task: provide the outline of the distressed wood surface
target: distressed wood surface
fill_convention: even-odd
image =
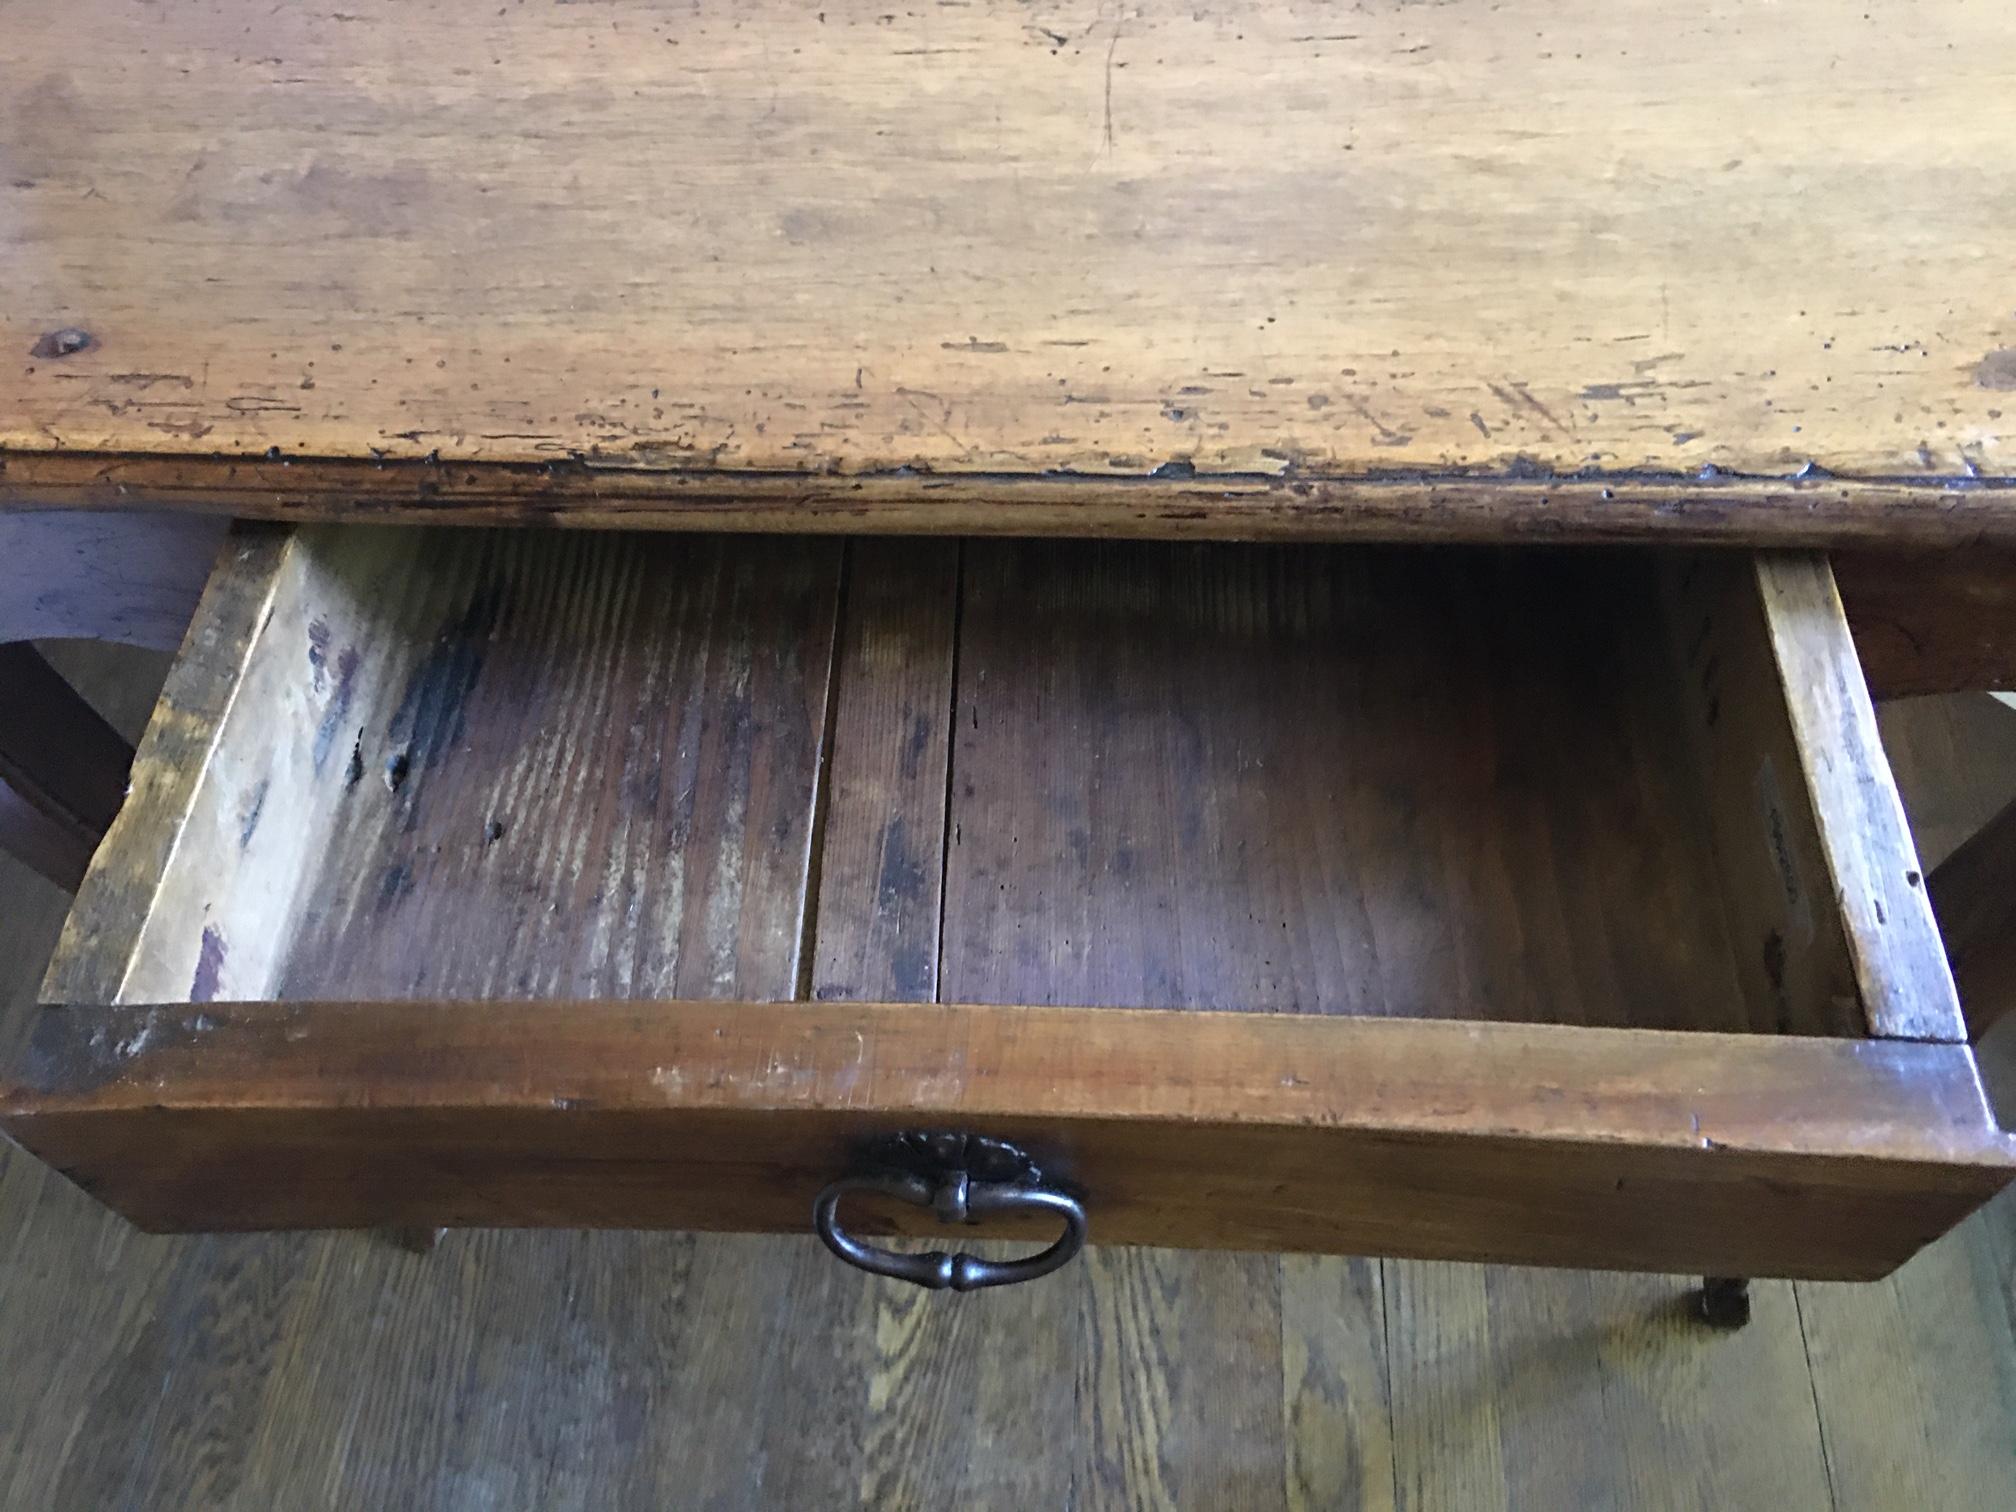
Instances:
[[[177,845],[210,769],[212,752],[226,726],[287,557],[289,532],[253,525],[240,531],[223,550],[137,747],[126,798],[110,828],[98,861],[86,875],[49,970],[48,987],[56,1000],[110,1002],[117,997],[176,854]]]
[[[1733,947],[1734,967],[1747,995],[1780,1030],[1815,1020],[1849,1036],[1867,1031],[1842,912],[1833,902],[1826,843],[1789,713],[1790,697],[1772,648],[1773,616],[1758,589],[1755,564],[1747,555],[1703,553],[1663,559],[1657,571],[1671,653],[1681,671],[1676,701],[1707,799],[1696,838],[1707,837]]]
[[[1052,1347],[995,1321],[988,1296],[929,1299],[831,1265],[813,1240],[554,1230],[459,1232],[423,1261],[359,1234],[144,1236],[23,1152],[0,1146],[0,1339],[14,1372],[39,1388],[0,1424],[0,1501],[28,1506],[202,1505],[240,1512],[342,1503],[508,1509],[687,1503],[704,1491],[722,1509],[853,1500],[855,1441],[822,1429],[865,1416],[903,1480],[871,1479],[858,1499],[893,1507],[1002,1506],[1027,1449],[972,1419],[968,1381],[1026,1382],[1014,1362]],[[2016,1280],[2016,1198],[2006,1195],[1881,1285],[1759,1284],[1751,1331],[1707,1338],[1680,1315],[1684,1280],[1428,1265],[1437,1287],[1399,1315],[1381,1304],[1377,1267],[1308,1256],[1284,1259],[1284,1317],[1305,1296],[1280,1346],[1281,1376],[1241,1371],[1238,1415],[1289,1392],[1285,1473],[1246,1504],[1256,1508],[1554,1506],[1562,1486],[1593,1488],[1620,1509],[1831,1505],[1843,1512],[1998,1506],[2016,1473],[2016,1345],[2005,1300]],[[1914,700],[1878,710],[1927,864],[2016,791],[2012,715],[1984,701]],[[55,939],[66,905],[56,892],[0,859],[0,1032],[10,1040],[32,1026],[36,967]],[[136,737],[153,692],[127,659],[66,646],[56,662]],[[1784,1381],[1776,1366],[1783,1313],[1797,1316],[1813,1379]],[[898,1387],[848,1368],[872,1319],[873,1349],[911,1366]],[[802,1349],[751,1348],[753,1321],[785,1315]],[[1191,1502],[1211,1503],[1211,1465],[1173,1461]],[[1346,1391],[1365,1384],[1331,1349],[1374,1362],[1352,1432]],[[1074,1359],[1095,1346],[1071,1314],[1055,1346]],[[1389,1435],[1388,1368],[1405,1375]],[[1488,1320],[1461,1310],[1471,1296],[1502,1303]]]
[[[1679,731],[1680,680],[1661,630],[1653,564],[1641,558],[1481,553],[1227,551],[1216,547],[969,545],[947,880],[945,969],[1008,949],[1028,968],[985,995],[1053,975],[1125,1004],[1144,981],[1168,981],[1170,949],[1184,965],[1182,1004],[1267,1011],[1484,1018],[1654,1027],[1858,1032],[1855,1018],[1823,999],[1788,1017],[1740,982],[1710,847],[1701,843],[1702,784]]]
[[[1733,911],[1728,852],[1745,845],[1778,887],[1767,814],[1746,794],[1759,752],[1778,750],[1784,798],[1800,797],[1799,763],[1779,694],[1732,737],[1744,796],[1715,846],[1699,839],[1712,774],[1682,738],[1683,671],[1669,655],[1653,562],[1640,556],[1403,550],[967,544],[959,583],[950,545],[859,542],[843,589],[838,544],[317,530],[262,555],[245,546],[221,575],[138,763],[143,776],[50,973],[57,1001],[171,1001],[212,961],[211,996],[424,996],[458,953],[516,963],[511,995],[600,991],[624,997],[671,911],[722,949],[738,868],[819,868],[815,910],[775,902],[759,927],[795,965],[764,997],[902,972],[927,987],[940,969],[940,941],[909,929],[909,914],[940,916],[946,961],[1002,937],[1028,966],[1080,970],[1093,953],[1159,950],[1100,923],[1108,907],[1167,917],[1224,992],[1186,1006],[1835,1034],[1862,1032],[1848,979],[1780,1001],[1758,961],[1772,946]],[[751,848],[723,861],[678,827],[692,807],[725,814],[719,844]],[[1763,655],[1764,615],[1748,582],[1736,641]],[[1806,930],[1831,928],[1816,840]],[[727,891],[700,910],[683,886],[720,866]],[[934,708],[957,677],[967,709],[948,733]],[[832,649],[835,596],[852,605],[857,639]]]
[[[253,535],[217,580],[143,744],[135,790],[51,975],[51,992],[81,1000],[314,995],[342,980],[355,996],[790,995],[797,978],[841,551],[838,542],[771,543],[691,538],[538,540],[518,532],[464,537],[339,531],[295,547]]]
[[[1965,1040],[1966,1030],[1908,822],[1881,743],[1873,705],[1849,636],[1838,592],[1825,558],[1816,555],[1759,554],[1753,568],[1808,795],[1819,822],[1818,830],[1870,1032],[1882,1036],[1953,1041]]]
[[[1830,1506],[1828,1478],[1793,1284],[1755,1282],[1752,1323],[1730,1334],[1707,1337],[1675,1279],[1390,1261],[1386,1265],[1388,1346],[1401,1506],[1419,1512],[1458,1507],[1495,1512],[1537,1507],[1698,1508],[1741,1505],[1818,1512]]]
[[[1947,548],[1957,543],[2016,540],[2016,490],[1986,485],[1805,477],[1777,481],[1736,475],[1560,476],[1441,474],[1335,478],[1303,474],[1206,474],[1173,464],[1148,477],[992,473],[976,476],[919,469],[872,474],[665,470],[586,460],[549,463],[252,459],[0,451],[0,507],[129,509],[140,506],[280,521],[432,523],[735,531],[1260,540],[1424,540]]]
[[[330,825],[301,913],[283,922],[272,976],[237,975],[229,957],[214,982],[217,995],[311,997],[344,980],[362,997],[791,997],[805,938],[820,738],[823,733],[840,560],[838,542],[771,544],[698,538],[541,540],[506,531],[476,544],[444,536],[416,553],[408,539],[340,532],[309,572],[298,625],[274,621],[274,660],[291,659],[290,688],[314,698],[317,616],[325,611],[330,675],[314,728],[326,762],[271,774],[274,817]],[[353,643],[339,613],[344,593],[370,585]],[[263,836],[242,825],[230,835],[244,877]],[[128,980],[126,996],[159,995],[180,973]],[[188,932],[171,929],[162,940],[164,967]],[[353,644],[360,653],[349,689],[342,682]],[[221,930],[235,911],[222,902],[212,917]]]
[[[446,1],[270,11],[241,0],[156,8],[128,0],[16,6],[0,82],[4,493],[33,499],[71,462],[71,486],[245,503],[262,488],[240,459],[443,458],[468,465],[469,488],[594,521],[618,488],[670,521],[696,485],[728,523],[806,524],[835,486],[768,494],[777,479],[884,478],[890,508],[972,530],[1005,483],[1073,473],[1021,527],[1114,531],[1183,527],[1180,474],[1208,477],[1189,503],[1217,529],[1395,530],[1397,510],[1430,531],[1700,532],[1787,539],[2014,530],[2016,323],[1999,270],[2016,119],[2016,24],[2002,8],[1954,0],[1843,13],[1829,0],[1694,5],[1545,0],[1372,8],[1054,4],[805,11],[767,1],[723,11],[646,4],[506,8],[472,20]],[[394,468],[370,489],[380,508],[439,509],[441,477]],[[334,514],[368,505],[302,466],[280,492]],[[541,478],[545,462],[624,468],[622,480]],[[1440,504],[1432,487],[1474,477],[1501,486]],[[1608,476],[1574,492],[1546,480],[1593,469]],[[1739,477],[1735,490],[1693,481],[1705,466]],[[1094,480],[1153,480],[1134,498]]]
[[[1090,1193],[1101,1243],[1394,1255],[1862,1280],[1885,1274],[2008,1182],[2016,1153],[1989,1115],[1966,1047],[1682,1032],[1141,1010],[824,1004],[471,1002],[48,1007],[0,1100],[9,1134],[147,1229],[335,1227],[426,1222],[803,1232],[814,1194],[873,1132],[948,1125],[1021,1142]],[[891,1208],[887,1220],[908,1231],[932,1226],[922,1210]]]
[[[850,544],[841,638],[836,656],[815,920],[816,939],[806,996],[819,1000],[934,1001],[937,993],[952,679],[957,651],[960,546],[953,542],[860,540]]]
[[[1738,840],[1767,851],[1781,826],[1751,811],[1703,843],[1711,797],[1686,736],[1654,562],[1576,553],[840,542],[329,530],[245,537],[218,576],[140,759],[164,771],[120,820],[50,974],[53,1009],[15,1110],[23,1137],[145,1223],[523,1222],[799,1228],[811,1194],[872,1130],[952,1119],[1027,1139],[1098,1190],[1105,1239],[1852,1275],[1891,1267],[2005,1176],[1966,1051],[1911,1059],[1855,1040],[1855,1001],[1812,990],[1781,1003],[1739,971],[1714,851]],[[1730,561],[1751,613],[1728,628],[1763,670],[1846,688],[1840,619],[1791,616],[1756,584],[1777,569]],[[1826,719],[1793,725],[1783,693],[1728,712],[1733,761],[1779,740],[1837,738]],[[138,1105],[64,1101],[132,1049],[165,1055]],[[863,995],[1003,1005],[842,1011]],[[1888,769],[1853,747],[1854,793],[1887,791]],[[239,1042],[233,1083],[277,1101],[206,1100]],[[1635,1057],[1678,1057],[1645,1088],[1613,1079]],[[1252,1009],[1282,1028],[1228,1031],[1209,1007]],[[1785,1055],[1762,1090],[1724,1062]],[[654,1000],[711,997],[739,1006],[672,1010]],[[591,1081],[563,1077],[571,1034]],[[1820,835],[1849,811],[1830,789]],[[1080,1002],[1058,1019],[1020,1005]]]

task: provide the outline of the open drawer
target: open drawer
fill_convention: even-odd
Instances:
[[[78,897],[3,1111],[12,1135],[147,1229],[449,1224],[804,1230],[820,1190],[902,1132],[990,1136],[1022,1146],[1086,1212],[1095,1241],[1851,1278],[1888,1272],[2009,1179],[2012,1149],[1985,1107],[1916,863],[1824,559],[1583,551],[918,541],[246,527],[227,547],[139,753],[131,796]],[[851,1221],[929,1231],[929,1213],[888,1203]]]

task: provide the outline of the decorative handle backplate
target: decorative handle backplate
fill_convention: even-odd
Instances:
[[[881,1143],[867,1156],[868,1171],[832,1182],[817,1196],[814,1226],[825,1245],[844,1261],[866,1271],[933,1289],[967,1291],[1036,1279],[1060,1268],[1077,1254],[1085,1242],[1088,1218],[1078,1197],[1043,1183],[1040,1172],[1023,1152],[1003,1142],[965,1135],[907,1134]],[[842,1199],[852,1192],[874,1192],[934,1210],[942,1222],[969,1223],[986,1216],[1023,1212],[1051,1212],[1062,1218],[1066,1229],[1057,1241],[1034,1255],[1007,1261],[989,1261],[964,1253],[901,1253],[863,1242],[841,1228],[838,1210]]]

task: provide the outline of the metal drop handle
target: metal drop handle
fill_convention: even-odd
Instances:
[[[840,1259],[863,1270],[935,1290],[968,1291],[1032,1280],[1053,1272],[1075,1257],[1085,1242],[1088,1218],[1078,1197],[1044,1183],[1032,1160],[1015,1147],[973,1135],[907,1134],[877,1145],[866,1163],[883,1168],[837,1179],[820,1192],[814,1207],[815,1228],[823,1242]],[[853,1192],[874,1192],[933,1210],[942,1222],[970,1223],[982,1217],[1025,1212],[1049,1212],[1062,1217],[1066,1228],[1058,1240],[1037,1254],[996,1262],[961,1252],[902,1253],[866,1243],[841,1228],[838,1211],[842,1199]]]

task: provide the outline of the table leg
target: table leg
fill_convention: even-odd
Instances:
[[[1694,1298],[1698,1317],[1708,1325],[1720,1329],[1735,1329],[1747,1326],[1751,1318],[1750,1284],[1748,1278],[1711,1276],[1705,1278]]]
[[[2016,1126],[2016,802],[2011,802],[1933,871],[1928,886],[1984,1082],[2004,1127]]]
[[[92,856],[123,801],[133,749],[29,644],[0,644],[0,847],[60,886],[75,891]]]

